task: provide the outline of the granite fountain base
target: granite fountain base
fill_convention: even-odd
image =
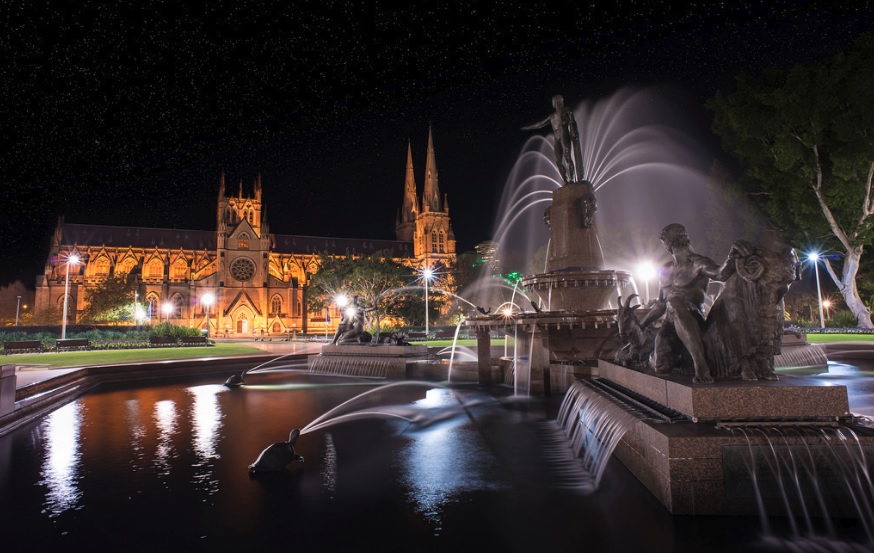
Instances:
[[[774,453],[799,456],[801,465],[809,459],[810,469],[828,475],[830,470],[821,464],[826,457],[844,458],[848,455],[867,454],[862,470],[869,469],[874,452],[874,429],[857,425],[850,411],[846,387],[825,385],[807,378],[784,376],[778,381],[719,381],[712,385],[693,385],[688,375],[662,377],[629,369],[601,360],[590,376],[579,382],[597,393],[608,397],[625,412],[632,412],[636,419],[616,447],[614,454],[655,496],[671,513],[681,515],[748,515],[757,513],[757,501],[749,470],[750,459],[757,458],[760,465]],[[831,446],[820,439],[838,428],[853,436],[853,443],[825,451]],[[778,505],[784,501],[774,487],[766,488],[761,501]],[[852,504],[851,499],[841,496],[831,502],[839,507]],[[840,495],[840,486],[828,485],[826,494]]]

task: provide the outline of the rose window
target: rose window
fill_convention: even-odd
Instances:
[[[251,280],[254,275],[256,270],[255,263],[251,260],[247,258],[238,258],[232,262],[230,269],[232,277],[237,280],[243,282]]]

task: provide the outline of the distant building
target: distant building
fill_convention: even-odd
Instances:
[[[499,263],[498,254],[498,243],[494,241],[485,241],[476,245],[475,248],[476,253],[480,256],[481,262],[493,273],[497,272]]]
[[[439,262],[448,265],[455,261],[455,242],[445,198],[441,199],[432,136],[429,132],[424,190],[420,200],[417,194],[409,145],[403,206],[397,217],[397,240],[374,240],[366,238],[337,238],[271,234],[262,197],[262,178],[255,179],[253,196],[243,196],[242,181],[237,195],[227,195],[224,174],[219,181],[216,230],[182,230],[66,223],[62,217],[52,237],[44,274],[37,276],[35,306],[36,312],[63,308],[67,257],[76,253],[82,261],[70,269],[68,322],[73,322],[86,306],[86,291],[111,275],[134,274],[146,292],[138,301],[154,321],[169,319],[173,324],[210,329],[214,335],[245,336],[294,332],[314,333],[334,331],[340,318],[338,312],[305,313],[305,300],[311,276],[318,270],[318,255],[324,252],[335,256],[365,254],[390,248],[397,258],[413,267],[431,266]],[[201,299],[208,294],[215,296],[215,305],[208,307]],[[168,303],[173,307],[168,315],[163,312],[162,306]]]

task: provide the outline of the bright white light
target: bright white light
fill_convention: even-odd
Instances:
[[[646,281],[650,281],[656,278],[657,272],[655,265],[650,262],[642,262],[636,267],[636,272],[642,280]]]
[[[432,269],[430,268],[424,268],[422,271],[422,277],[426,280],[431,280],[433,277],[434,273]]]
[[[349,304],[349,297],[344,294],[338,294],[334,299],[335,303],[337,307],[342,308]]]
[[[76,265],[80,260],[79,256],[75,254],[73,254],[69,256],[68,255],[67,262],[72,265]]]
[[[513,314],[512,309],[511,307],[505,307],[504,309],[503,307],[502,313],[505,317],[509,317]]]
[[[145,318],[146,313],[142,307],[137,306],[135,310],[135,317],[137,320],[141,320]]]
[[[823,300],[823,302],[822,303],[824,308],[829,309],[832,305],[831,301],[829,300]]]
[[[820,258],[820,254],[817,252],[812,252],[808,254],[808,259],[811,261],[816,262]]]
[[[169,302],[165,302],[162,307],[162,310],[165,315],[168,315],[172,313],[174,309],[174,305]]]
[[[350,320],[355,318],[356,314],[356,310],[354,307],[350,307],[345,310],[346,317]]]
[[[215,301],[215,296],[211,293],[207,293],[202,296],[201,301],[208,307],[212,305]]]

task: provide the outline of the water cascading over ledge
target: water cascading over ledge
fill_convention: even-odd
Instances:
[[[326,345],[322,347],[321,353],[308,356],[308,372],[312,374],[377,378],[393,380],[404,380],[415,368],[418,363],[431,359],[426,346],[401,345],[345,345]]]
[[[826,512],[865,520],[874,502],[870,475],[874,456],[874,429],[858,425],[849,410],[846,386],[824,386],[803,378],[787,376],[773,382],[720,381],[708,386],[692,385],[686,375],[659,377],[601,361],[592,380],[572,386],[565,398],[565,405],[556,422],[578,420],[586,429],[573,430],[590,442],[593,435],[609,435],[605,427],[621,433],[612,453],[674,514],[713,515],[757,515],[764,505],[770,513],[786,508],[787,496],[794,515],[812,512],[813,496],[805,495],[805,505],[782,492],[776,478],[764,476],[751,477],[748,468],[751,463],[759,467],[776,467],[784,478],[793,463],[801,468],[799,452],[817,460],[806,465],[817,468],[806,472],[817,476],[820,487],[857,492],[840,494],[828,503],[852,509],[829,507]],[[836,466],[849,475],[838,484],[821,480],[839,473]],[[597,404],[600,414],[582,412],[585,405],[596,407],[592,394],[604,396]],[[601,439],[590,458],[602,461]],[[770,482],[757,493],[750,481]],[[805,491],[815,484],[807,483],[800,486]],[[622,398],[606,401],[608,394]],[[836,450],[826,447],[836,443],[841,445]],[[582,439],[571,436],[572,444]],[[745,460],[753,454],[755,462]],[[634,417],[628,426],[628,414]],[[823,512],[817,505],[817,517]]]

